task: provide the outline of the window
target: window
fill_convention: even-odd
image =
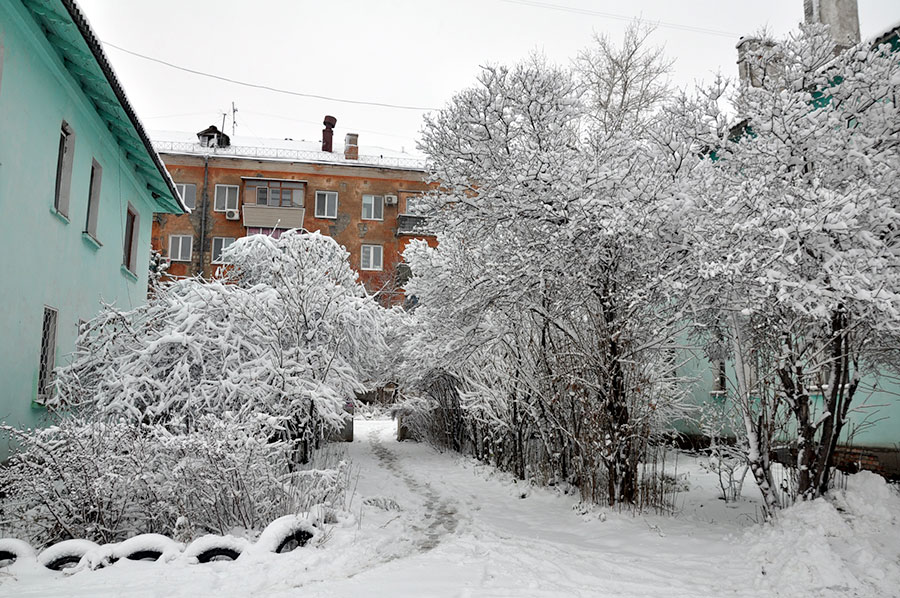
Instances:
[[[373,270],[378,271],[382,270],[383,247],[379,245],[361,245],[361,270]]]
[[[219,212],[224,212],[228,210],[238,210],[238,197],[239,187],[235,185],[215,185],[214,211]]]
[[[84,231],[96,240],[97,236],[97,224],[102,174],[102,168],[97,161],[93,158],[92,163],[89,187],[88,207],[85,227]]]
[[[50,394],[51,386],[51,377],[55,362],[57,319],[58,314],[57,310],[51,307],[44,306],[41,336],[41,343],[37,393],[39,400],[44,399]]]
[[[191,262],[192,252],[192,244],[193,238],[189,235],[173,235],[169,237],[169,249],[168,256],[172,261],[187,262]]]
[[[54,207],[59,214],[68,217],[68,212],[74,151],[74,132],[64,120],[61,124],[54,198]]]
[[[247,185],[249,193],[249,201],[255,201],[256,205],[279,207],[304,207],[304,182],[298,182],[279,180],[248,180]],[[248,200],[245,195],[245,202]]]
[[[367,220],[383,220],[383,214],[384,200],[383,196],[369,195],[363,195],[362,210],[362,219]]]
[[[222,254],[225,249],[235,242],[235,238],[214,237],[212,240],[212,263],[225,263],[222,259]]]
[[[125,219],[123,259],[123,264],[131,273],[136,273],[137,245],[139,225],[139,217],[137,212],[129,202],[127,209]]]
[[[337,210],[338,196],[337,192],[325,191],[317,191],[316,194],[315,217],[320,218],[337,218]]]
[[[196,184],[176,183],[176,188],[185,206],[193,210],[196,204]]]

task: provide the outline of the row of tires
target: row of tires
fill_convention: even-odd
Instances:
[[[0,567],[6,567],[16,562],[35,561],[46,568],[57,571],[68,570],[95,569],[111,565],[120,559],[168,562],[175,559],[184,559],[192,563],[206,563],[214,561],[231,561],[254,554],[285,553],[305,546],[320,533],[318,522],[299,515],[290,515],[277,519],[267,526],[255,542],[233,536],[206,535],[198,538],[186,545],[161,534],[142,534],[119,543],[100,545],[88,540],[76,539],[63,541],[48,547],[39,553],[27,542],[11,538],[0,538]]]

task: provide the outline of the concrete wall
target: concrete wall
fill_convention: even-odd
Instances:
[[[176,183],[191,183],[197,186],[197,207],[190,216],[157,215],[153,229],[153,246],[168,256],[169,235],[186,234],[193,235],[192,263],[173,262],[169,269],[170,275],[181,276],[197,274],[212,275],[217,267],[210,262],[212,237],[241,237],[247,235],[242,220],[228,221],[223,213],[213,211],[215,185],[238,185],[240,189],[240,207],[247,196],[242,177],[258,177],[307,181],[304,192],[304,228],[331,236],[349,251],[352,266],[359,272],[361,281],[373,292],[393,278],[395,265],[402,260],[401,253],[412,236],[397,234],[397,216],[405,211],[408,197],[428,188],[421,172],[405,170],[351,165],[316,164],[220,157],[210,156],[207,172],[204,156],[194,155],[162,154],[163,160]],[[383,221],[361,220],[363,194],[385,195],[390,194],[399,196],[398,206],[384,206]],[[315,191],[336,191],[338,195],[338,216],[335,220],[315,217]],[[362,244],[374,244],[383,246],[383,271],[360,271],[360,254]],[[205,211],[203,207],[204,179],[206,183],[208,199]],[[435,237],[429,237],[429,242],[435,244]],[[201,246],[201,229],[204,233]]]
[[[61,365],[73,348],[79,320],[92,318],[98,312],[100,299],[126,309],[145,302],[153,203],[148,191],[134,176],[134,169],[40,30],[18,0],[0,2],[0,44],[3,48],[0,69],[0,238],[0,282],[0,420],[16,426],[35,426],[46,412],[31,402],[36,397],[43,312],[45,305],[58,309],[56,363]],[[64,119],[76,133],[68,220],[53,210],[60,126]],[[100,246],[84,237],[90,172],[93,159],[103,167],[96,236]],[[122,269],[126,209],[129,203],[139,212],[137,259],[134,275]],[[6,456],[5,441],[0,441],[0,460]]]

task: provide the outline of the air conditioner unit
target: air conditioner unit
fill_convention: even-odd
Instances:
[[[385,205],[397,205],[398,201],[398,197],[395,195],[385,195],[384,198]]]
[[[226,211],[226,219],[231,220],[239,220],[240,216],[240,213],[238,209],[230,209]]]

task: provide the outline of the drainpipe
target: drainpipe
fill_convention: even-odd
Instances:
[[[203,274],[204,260],[204,256],[206,252],[205,244],[206,230],[206,224],[208,208],[208,194],[209,154],[204,155],[204,179],[201,197],[201,217],[199,243],[199,266],[197,270],[194,274]]]

